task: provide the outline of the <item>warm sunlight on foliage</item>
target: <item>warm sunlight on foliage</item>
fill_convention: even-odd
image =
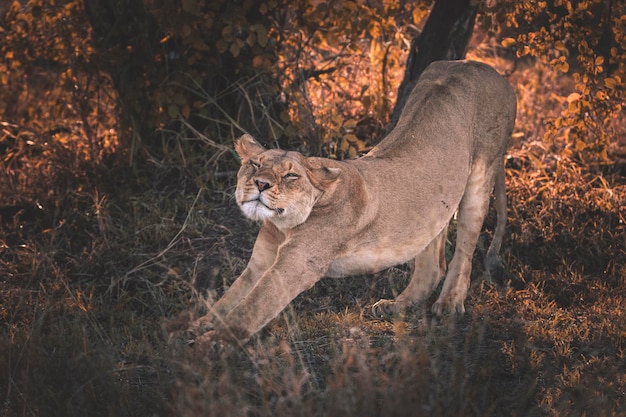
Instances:
[[[24,6],[15,0],[8,8],[1,31],[4,40],[0,44],[0,82],[3,93],[0,99],[0,109],[2,129],[1,155],[4,169],[0,173],[3,204],[59,198],[51,184],[63,177],[79,177],[92,170],[106,157],[117,151],[119,146],[117,105],[114,91],[107,75],[97,70],[90,61],[93,51],[90,39],[90,31],[81,13],[81,4],[77,2],[55,5],[45,1],[32,1]]]
[[[207,7],[203,2],[189,0],[179,4],[171,2],[152,2],[150,10],[166,33],[160,43],[170,49],[167,56],[171,66],[167,80],[157,94],[160,125],[165,127],[172,118],[196,116],[212,124],[219,118],[233,117],[239,127],[257,131],[270,142],[303,145],[315,152],[338,158],[354,157],[365,149],[365,140],[375,138],[390,110],[397,85],[402,76],[408,43],[427,14],[428,1],[410,5],[398,1],[372,2],[351,1],[249,2],[242,6],[231,2],[213,2]],[[262,125],[249,126],[245,118],[262,119]],[[178,72],[182,59],[185,70]],[[227,112],[223,105],[235,107]],[[232,81],[224,84],[222,77]],[[221,127],[215,126],[214,135]]]
[[[517,58],[533,57],[537,65],[550,66],[555,71],[567,74],[571,83],[561,96],[555,97],[562,105],[561,113],[551,119],[545,137],[549,140],[564,139],[567,145],[563,152],[577,156],[584,162],[607,162],[609,149],[624,130],[623,113],[626,97],[624,93],[626,89],[626,7],[624,2],[607,2],[600,0],[576,1],[560,0],[552,2],[511,2],[507,11],[504,26],[519,33],[516,38],[504,38],[502,44],[508,47],[515,46]]]
[[[295,129],[287,132],[292,135],[299,134],[312,149],[321,145],[324,154],[334,158],[354,158],[366,149],[365,141],[376,139],[382,128],[381,121],[387,120],[394,101],[397,87],[401,80],[410,40],[427,15],[426,3],[410,5],[397,1],[361,2],[357,1],[331,2],[315,1],[295,3],[286,13],[285,25],[280,28],[279,68],[282,92],[289,104],[289,115]]]

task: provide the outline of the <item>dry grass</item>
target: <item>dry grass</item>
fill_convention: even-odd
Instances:
[[[230,197],[232,182],[218,184],[201,168],[192,167],[203,158],[180,142],[188,165],[178,160],[149,164],[133,176],[121,167],[102,176],[114,180],[101,189],[97,181],[91,191],[76,192],[53,209],[44,208],[34,220],[12,219],[3,223],[0,361],[3,416],[57,415],[481,415],[619,415],[624,412],[626,387],[624,357],[625,320],[624,211],[626,185],[620,173],[587,172],[569,161],[539,163],[536,148],[515,149],[509,162],[510,226],[503,253],[508,265],[503,289],[492,288],[479,281],[480,266],[468,301],[469,313],[463,318],[438,321],[419,309],[391,323],[371,318],[368,305],[402,287],[406,278],[402,267],[374,277],[326,280],[298,298],[290,308],[247,346],[219,351],[200,357],[192,350],[167,347],[160,322],[185,309],[201,305],[206,287],[218,294],[243,269],[253,241],[254,227],[241,219]]]
[[[226,151],[217,161],[199,134],[191,132],[164,134],[163,150],[128,169],[121,157],[82,159],[53,137],[20,136],[18,130],[4,129],[0,195],[0,416],[123,416],[127,415],[366,416],[620,416],[626,414],[625,306],[626,302],[626,182],[623,163],[584,167],[562,151],[563,144],[542,142],[527,126],[542,125],[535,112],[520,113],[519,129],[508,159],[509,227],[502,254],[507,265],[498,289],[481,281],[481,250],[477,251],[473,286],[468,299],[466,317],[435,320],[426,309],[415,309],[390,323],[371,317],[368,307],[379,298],[391,296],[406,284],[406,268],[399,267],[375,276],[323,281],[296,299],[294,303],[246,346],[220,349],[203,355],[191,349],[167,345],[161,323],[187,309],[202,310],[205,298],[217,297],[245,266],[257,227],[242,219],[231,197],[234,180],[222,174],[237,168],[231,154]],[[495,217],[490,213],[480,247],[486,246]]]

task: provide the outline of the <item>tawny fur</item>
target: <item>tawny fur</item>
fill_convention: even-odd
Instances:
[[[393,314],[427,299],[442,277],[446,276],[440,296],[431,308],[438,315],[448,312],[464,313],[472,258],[489,203],[489,195],[496,184],[498,224],[485,264],[491,267],[496,264],[506,219],[506,199],[504,187],[504,156],[515,119],[516,99],[510,84],[488,65],[466,61],[432,63],[425,71],[414,89],[394,130],[363,158],[343,162],[320,158],[308,158],[299,153],[265,149],[247,134],[236,141],[235,148],[242,160],[237,183],[236,200],[246,217],[263,222],[248,266],[220,300],[211,307],[209,313],[192,324],[191,329],[201,340],[228,338],[243,342],[274,318],[299,294],[325,276],[338,277],[375,272],[414,259],[415,267],[408,287],[394,300],[381,300],[373,306],[376,314]],[[447,226],[458,209],[458,218],[456,246],[453,259],[447,269],[444,254]]]

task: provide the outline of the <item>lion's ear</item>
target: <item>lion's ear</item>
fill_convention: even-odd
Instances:
[[[327,188],[332,183],[339,178],[342,172],[341,168],[331,166],[326,158],[310,157],[305,159],[304,165],[307,171],[309,179],[314,186],[318,188]]]
[[[262,145],[259,144],[250,134],[245,134],[236,140],[234,144],[235,150],[239,156],[242,160],[246,160],[261,153],[265,151]]]

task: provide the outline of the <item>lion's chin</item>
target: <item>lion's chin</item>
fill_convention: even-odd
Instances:
[[[250,201],[247,201],[240,204],[240,208],[244,215],[248,218],[255,221],[260,221],[269,220],[278,214],[282,213],[282,209],[271,209],[258,200],[254,200]]]
[[[252,201],[249,201],[239,204],[241,210],[246,217],[255,221],[271,221],[278,229],[285,230],[293,228],[305,222],[310,214],[311,209],[297,209],[292,206],[272,209],[268,207],[259,200]]]

